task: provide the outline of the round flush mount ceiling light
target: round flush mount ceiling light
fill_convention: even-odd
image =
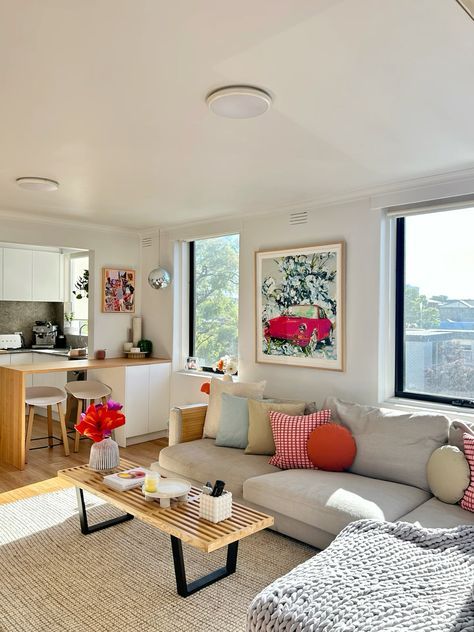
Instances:
[[[207,95],[206,102],[211,111],[220,116],[230,118],[239,119],[256,117],[263,114],[271,107],[272,101],[271,95],[259,88],[248,86],[228,86],[213,91]]]
[[[32,191],[53,191],[58,190],[60,184],[56,181],[51,179],[39,177],[22,177],[15,179],[18,186],[24,189]]]

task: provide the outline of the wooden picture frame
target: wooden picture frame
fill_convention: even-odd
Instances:
[[[344,371],[345,324],[344,306],[345,258],[345,243],[341,241],[328,244],[255,252],[256,303],[256,362]]]
[[[102,297],[102,312],[107,313],[126,313],[130,314],[135,312],[135,270],[120,268],[103,267]]]

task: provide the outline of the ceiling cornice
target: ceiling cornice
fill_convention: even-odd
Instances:
[[[251,210],[243,214],[238,215],[239,220],[251,219],[256,217],[280,214],[302,210],[314,210],[321,207],[335,206],[341,204],[360,201],[390,194],[406,193],[431,186],[453,184],[465,182],[472,182],[474,192],[474,168],[430,175],[402,181],[395,181],[374,187],[368,188],[353,189],[338,195],[329,195],[300,200],[292,203],[276,206],[271,209]],[[215,217],[207,218],[190,222],[183,222],[163,227],[162,232],[171,232],[185,226],[189,227],[232,220],[236,220],[236,216],[223,215]],[[141,232],[157,230],[157,227],[151,227]]]
[[[136,236],[140,234],[139,228],[131,228],[114,225],[109,225],[90,222],[84,222],[79,220],[47,215],[40,215],[18,211],[0,209],[0,218],[8,220],[19,221],[27,223],[38,223],[48,225],[62,226],[106,232],[113,232],[130,235],[132,234]]]

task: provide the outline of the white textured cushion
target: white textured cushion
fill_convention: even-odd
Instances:
[[[461,450],[454,446],[447,445],[441,447],[434,451],[429,460],[427,466],[427,477],[432,493],[440,500],[445,503],[455,504],[463,497],[464,493],[470,482],[470,469],[466,458]]]
[[[322,407],[331,409],[334,420],[339,421],[351,431],[357,443],[357,454],[350,471],[361,475],[412,485],[428,491],[429,489],[426,473],[427,462],[434,450],[448,443],[449,420],[443,415],[422,413],[402,413],[392,410],[344,402],[329,396]]]
[[[232,395],[254,399],[262,399],[266,381],[251,383],[238,382],[228,381],[217,378],[211,378],[209,401],[203,432],[203,438],[216,438],[219,427],[221,412],[221,397],[222,393],[227,393]]]
[[[417,488],[386,481],[377,480],[345,472],[330,472],[319,470],[286,470],[275,473],[256,476],[245,481],[243,488],[243,496],[245,500],[266,508],[270,513],[274,511],[286,515],[335,535],[351,522],[360,519],[370,519],[394,521],[430,498],[430,494]]]
[[[466,433],[474,435],[474,423],[468,423],[456,420],[455,420],[450,424],[449,433],[449,444],[458,448],[464,453],[464,447],[463,434]]]

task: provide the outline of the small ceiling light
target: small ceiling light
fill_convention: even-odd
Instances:
[[[51,179],[39,177],[22,177],[15,179],[18,186],[24,189],[32,191],[56,191],[59,187],[59,183],[56,181]]]
[[[272,98],[268,93],[261,89],[249,86],[228,86],[213,91],[207,95],[206,102],[211,111],[220,116],[237,119],[250,118],[264,114],[271,106],[272,102]]]

